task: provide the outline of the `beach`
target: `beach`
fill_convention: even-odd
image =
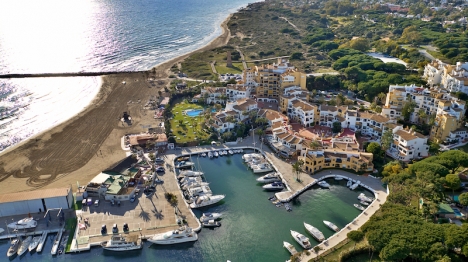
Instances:
[[[230,38],[230,33],[227,27],[231,14],[222,24],[222,34],[207,45],[197,50],[183,55],[158,65],[154,68],[157,74],[152,70],[145,73],[126,73],[102,77],[102,84],[99,92],[94,100],[83,111],[61,124],[37,135],[4,151],[0,156],[0,192],[5,193],[33,190],[39,188],[53,188],[67,186],[77,187],[77,183],[84,184],[103,170],[119,162],[126,156],[121,147],[120,140],[123,135],[130,133],[137,133],[147,131],[148,125],[156,126],[158,122],[153,117],[152,111],[143,109],[144,103],[152,96],[158,96],[158,91],[163,90],[169,81],[170,67],[196,52],[207,50],[226,45]],[[130,126],[123,126],[120,120],[124,111],[129,112],[134,123]],[[160,82],[154,86],[148,81],[151,76]]]

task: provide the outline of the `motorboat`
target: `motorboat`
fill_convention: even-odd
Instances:
[[[57,234],[54,240],[52,250],[51,248],[51,253],[52,255],[56,255],[57,254],[60,243],[60,242],[62,235],[63,231],[61,228]]]
[[[344,177],[338,175],[333,178],[337,181],[340,181],[344,179]]]
[[[320,187],[324,188],[328,188],[331,186],[325,181],[320,181],[317,183]]]
[[[36,249],[36,252],[42,252],[43,247],[48,234],[48,231],[44,231],[42,235],[38,245]]]
[[[268,183],[277,182],[281,181],[281,179],[279,175],[277,173],[273,172],[272,173],[268,173],[268,174],[256,179],[258,183]]]
[[[222,150],[221,150],[218,152],[219,156],[223,156],[224,154]]]
[[[178,176],[179,178],[186,177],[192,177],[201,176],[205,173],[202,172],[189,170],[184,170],[186,171],[181,171],[179,175]]]
[[[185,168],[189,168],[193,166],[194,164],[193,162],[187,161],[183,161],[179,162],[176,166],[176,168],[180,169]]]
[[[210,184],[206,182],[189,182],[185,184],[180,187],[184,190],[190,191],[191,188],[195,188],[200,187],[207,186]]]
[[[178,156],[177,161],[181,162],[182,161],[187,161],[191,158],[188,156],[182,156],[184,157],[179,157]]]
[[[156,244],[160,244],[164,245],[169,244],[174,244],[188,242],[196,241],[198,238],[197,232],[196,234],[191,227],[183,226],[178,229],[166,232],[167,233],[157,234],[152,237],[147,239],[148,241]]]
[[[140,249],[144,246],[140,238],[139,240],[138,235],[125,236],[124,238],[121,234],[119,235],[113,235],[109,241],[105,241],[101,243],[101,247],[106,250],[115,251],[127,251]]]
[[[227,152],[231,155],[235,154],[234,153],[232,150],[230,150]]]
[[[351,187],[353,183],[352,180],[348,180],[347,185],[347,187]]]
[[[285,203],[284,206],[287,211],[290,212],[292,211],[292,209],[289,203]]]
[[[364,206],[368,206],[369,204],[369,203],[361,200],[360,203],[360,204]]]
[[[239,153],[243,153],[243,149],[239,149]]]
[[[185,187],[191,186],[196,184],[200,184],[204,182],[203,181],[201,177],[184,177],[179,181],[181,185],[182,188]]]
[[[207,154],[209,158],[213,158],[213,153],[212,152],[208,152]]]
[[[223,195],[217,195],[209,196],[205,195],[203,196],[199,196],[194,199],[193,203],[190,204],[190,207],[193,208],[198,208],[215,204],[225,198],[225,196]]]
[[[202,153],[201,155],[202,157],[206,157],[206,153]]]
[[[263,156],[261,154],[253,153],[251,154],[244,154],[242,157],[242,158],[245,162],[249,162],[253,160],[254,159],[263,159]]]
[[[305,249],[310,249],[311,247],[311,245],[309,239],[303,235],[295,231],[291,230],[290,229],[291,234],[296,241]]]
[[[19,247],[17,252],[18,256],[22,256],[27,250],[28,252],[28,248],[32,240],[32,236],[29,236],[25,239],[24,239]]]
[[[25,218],[13,223],[7,224],[8,228],[19,230],[26,229],[35,228],[37,225],[37,221],[35,221],[32,217],[30,218]]]
[[[311,225],[304,222],[304,225],[306,229],[316,240],[320,242],[324,240],[325,240],[324,234],[319,230]]]
[[[225,149],[223,152],[223,155],[228,155],[228,153]]]
[[[214,228],[212,227],[217,227],[221,226],[221,223],[217,221],[213,220],[210,220],[202,222],[203,227]]]
[[[283,183],[281,182],[273,182],[273,183],[265,185],[262,188],[269,191],[283,190],[285,188]]]
[[[359,180],[351,186],[350,187],[351,190],[353,190],[357,188],[361,183]]]
[[[36,249],[41,239],[41,236],[37,236],[33,238],[32,239],[32,240],[29,245],[28,248],[29,252],[31,252]]]
[[[327,221],[323,221],[324,224],[331,229],[336,232],[340,231],[339,230],[339,229],[336,225],[331,222]]]
[[[362,206],[358,204],[354,204],[354,208],[355,207],[360,210],[363,211],[366,209]]]
[[[252,167],[254,173],[262,173],[274,171],[274,170],[270,164],[268,163],[264,163],[260,164],[254,167]]]
[[[297,251],[294,246],[289,243],[284,241],[283,244],[284,247],[289,251],[291,255],[295,255],[297,252]]]
[[[212,195],[212,191],[211,190],[208,186],[209,185],[203,185],[199,186],[189,187],[187,190],[187,194],[190,196],[199,196],[206,195],[210,196]]]
[[[370,203],[371,202],[375,199],[374,198],[368,197],[363,193],[361,193],[358,197],[359,200],[361,201]]]
[[[203,213],[203,215],[199,218],[200,222],[205,222],[211,220],[216,220],[222,217],[222,214],[220,213]]]
[[[218,157],[219,156],[218,152],[214,151],[213,153],[214,157]]]
[[[7,252],[7,257],[11,257],[16,254],[20,246],[21,242],[20,238],[16,238],[11,241],[10,246]]]

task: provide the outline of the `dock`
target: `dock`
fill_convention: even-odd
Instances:
[[[37,250],[35,251],[39,253],[42,252],[43,247],[48,235],[49,231],[44,231],[42,235],[39,243],[36,249]]]

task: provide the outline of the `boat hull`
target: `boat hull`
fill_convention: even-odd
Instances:
[[[197,241],[198,240],[198,236],[194,236],[192,237],[186,237],[182,239],[161,240],[158,240],[148,239],[149,242],[160,245],[168,245],[181,243]]]

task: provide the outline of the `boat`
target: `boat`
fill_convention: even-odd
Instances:
[[[361,200],[360,203],[360,204],[364,206],[368,206],[369,204],[369,203]]]
[[[187,161],[191,158],[189,156],[185,156],[183,157],[179,157],[178,156],[177,161],[182,162],[183,161]]]
[[[220,213],[203,213],[203,215],[199,218],[200,222],[205,222],[210,220],[214,220],[218,219],[222,217],[222,214]]]
[[[351,186],[350,187],[351,190],[353,190],[357,188],[361,183],[359,180]]]
[[[202,153],[201,155],[202,157],[206,157],[206,153]]]
[[[127,251],[140,249],[144,246],[140,238],[139,240],[138,235],[136,235],[128,236],[124,237],[120,234],[121,235],[113,235],[109,241],[105,241],[101,243],[101,247],[106,250],[115,251]]]
[[[291,230],[290,229],[291,234],[296,241],[305,249],[310,249],[311,247],[311,245],[309,239],[303,235],[295,231]]]
[[[358,197],[359,200],[363,202],[367,202],[369,203],[373,201],[374,199],[375,198],[368,197],[363,193],[361,193]]]
[[[208,228],[212,227],[210,228],[214,227],[218,227],[221,226],[221,223],[217,221],[213,220],[210,220],[202,222],[203,227],[210,227]]]
[[[347,187],[353,186],[351,185],[353,184],[352,180],[348,180],[347,185]]]
[[[339,229],[336,225],[331,222],[327,221],[323,221],[324,224],[331,229],[336,232],[340,231],[339,230]]]
[[[320,181],[317,183],[320,187],[324,188],[328,188],[331,186],[325,181]]]
[[[204,196],[200,196],[196,197],[194,201],[190,205],[191,208],[198,208],[215,204],[225,198],[225,196],[223,195],[215,195],[211,196],[203,195]]]
[[[224,153],[221,149],[219,152],[219,156],[223,156],[224,154]]]
[[[274,182],[270,184],[268,184],[263,186],[262,188],[269,191],[282,190],[285,188],[283,183],[281,182]]]
[[[32,240],[29,245],[28,248],[29,252],[31,252],[36,249],[41,239],[41,236],[37,236],[33,238],[32,239]]]
[[[1,235],[4,231],[4,229],[2,228],[0,228],[0,233]]]
[[[17,252],[18,256],[22,256],[27,250],[28,252],[28,248],[32,240],[32,236],[29,236],[25,239],[24,239],[19,247]]]
[[[26,229],[35,228],[37,225],[37,221],[35,221],[32,217],[30,218],[25,218],[13,223],[7,224],[8,228],[20,230],[22,229]]]
[[[354,208],[355,207],[360,210],[363,211],[366,209],[362,206],[358,204],[354,204]]]
[[[206,182],[205,185],[189,187],[187,190],[187,194],[190,196],[199,196],[206,195],[210,196],[212,195],[212,191],[211,190],[208,186]]]
[[[304,222],[304,225],[306,229],[316,240],[320,242],[324,240],[325,240],[324,234],[319,230],[311,225]]]
[[[284,241],[283,244],[284,247],[289,251],[291,255],[295,255],[297,252],[297,251],[294,246],[289,243]]]
[[[176,168],[180,169],[185,168],[189,168],[193,166],[194,164],[193,162],[187,161],[183,161],[179,162],[176,166]]]
[[[277,182],[281,181],[281,179],[277,173],[273,172],[272,173],[268,173],[268,174],[256,179],[258,183],[268,183]]]
[[[228,155],[228,153],[225,149],[223,152],[223,155]]]
[[[181,179],[180,180],[181,187],[185,187],[190,186],[195,184],[199,184],[203,183],[203,181],[201,177],[185,177]]]
[[[274,171],[274,170],[270,164],[266,163],[261,163],[263,164],[260,164],[256,166],[252,167],[254,173],[262,173]]]
[[[338,175],[333,178],[337,181],[339,181],[345,179],[341,176]]]
[[[54,255],[56,255],[57,254],[60,243],[60,242],[62,235],[63,231],[61,228],[57,234],[54,240],[53,246],[51,250],[51,254]]]
[[[189,170],[184,170],[186,171],[181,171],[179,175],[178,174],[178,178],[187,177],[192,177],[201,176],[205,173],[202,172]]]
[[[195,182],[191,181],[187,183],[183,183],[185,184],[180,187],[184,190],[190,191],[190,189],[200,187],[207,186],[210,184],[206,182]]]
[[[292,211],[292,209],[289,203],[285,203],[284,206],[287,211],[290,212]]]
[[[36,252],[42,252],[43,247],[47,237],[48,231],[44,231],[42,235],[39,243],[36,249]]]
[[[228,152],[231,156],[232,155],[234,154],[233,150],[229,150]]]
[[[11,257],[16,254],[20,246],[21,242],[20,238],[16,238],[11,241],[10,246],[7,252],[7,257]]]
[[[209,158],[213,158],[213,153],[212,152],[208,152],[207,154]]]
[[[213,157],[218,157],[219,156],[218,152],[214,151],[213,155],[215,156]]]
[[[174,244],[187,242],[196,241],[198,238],[197,232],[196,234],[191,227],[183,226],[178,229],[169,231],[165,233],[159,234],[157,234],[152,237],[147,239],[148,241],[156,244],[160,244],[164,245],[169,244]]]

